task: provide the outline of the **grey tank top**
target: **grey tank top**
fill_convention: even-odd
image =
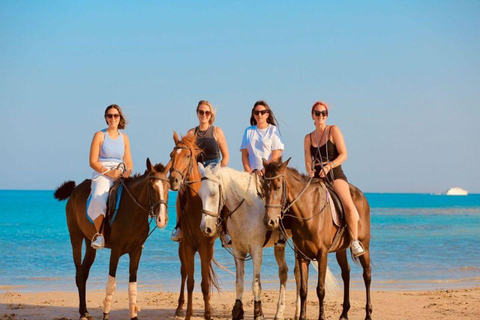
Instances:
[[[214,126],[210,126],[206,131],[200,131],[198,125],[195,129],[195,133],[197,136],[196,142],[197,146],[204,151],[197,156],[197,162],[203,162],[218,159],[220,158],[220,152],[218,144],[213,134]]]

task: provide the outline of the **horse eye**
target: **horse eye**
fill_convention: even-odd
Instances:
[[[276,191],[277,191],[282,187],[279,186],[275,186],[274,189]]]

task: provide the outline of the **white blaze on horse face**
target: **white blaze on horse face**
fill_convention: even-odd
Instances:
[[[218,212],[219,206],[219,202],[218,185],[210,180],[203,180],[199,191],[199,195],[202,201],[203,210],[208,211],[216,215],[221,214]],[[217,217],[216,217],[203,213],[200,227],[203,233],[208,236],[214,236],[217,231]]]
[[[180,154],[182,150],[181,149],[177,149],[177,154]]]
[[[159,204],[157,210],[159,210],[156,220],[156,224],[158,228],[163,228],[166,226],[167,222],[167,209],[165,205],[163,204]],[[157,180],[155,184],[158,190],[159,194],[159,199],[166,201],[165,197],[164,196],[164,188],[163,183],[161,180]]]

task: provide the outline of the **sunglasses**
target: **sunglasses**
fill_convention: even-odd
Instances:
[[[321,116],[325,117],[328,116],[328,112],[327,110],[319,111],[318,110],[314,110],[312,113],[317,117]]]
[[[207,115],[205,116],[209,116],[211,115],[211,111],[210,111],[199,110],[197,111],[200,116]]]
[[[258,116],[258,115],[262,114],[260,115],[264,115],[270,112],[267,110],[262,110],[260,111],[256,110],[252,112],[254,113],[253,114]]]
[[[109,119],[115,118],[116,119],[120,117],[120,115],[118,114],[106,114],[105,117]]]

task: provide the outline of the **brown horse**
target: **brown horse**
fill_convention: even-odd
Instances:
[[[179,256],[181,263],[181,285],[180,294],[176,311],[176,316],[180,316],[183,309],[185,281],[187,282],[188,299],[187,304],[186,319],[190,319],[193,313],[194,266],[195,267],[194,259],[197,251],[199,253],[201,261],[201,271],[202,279],[201,286],[205,304],[204,318],[210,320],[211,316],[210,296],[212,283],[218,290],[217,278],[212,266],[212,262],[214,251],[214,242],[217,237],[211,237],[205,236],[199,227],[202,219],[202,202],[198,193],[201,186],[201,177],[196,160],[197,154],[201,151],[196,145],[196,140],[195,136],[187,136],[179,140],[175,131],[174,136],[175,147],[171,153],[170,170],[169,176],[171,188],[174,192],[180,189],[176,203],[177,213],[183,233],[183,238],[179,245]]]
[[[323,182],[315,179],[311,184],[308,177],[300,174],[296,169],[286,168],[290,159],[283,163],[279,160],[271,163],[264,161],[265,175],[263,184],[266,200],[266,225],[272,227],[278,226],[278,221],[283,218],[282,214],[288,210],[293,219],[291,228],[296,255],[296,266],[299,270],[301,287],[300,292],[301,303],[300,310],[300,319],[306,319],[306,301],[308,289],[308,269],[310,261],[317,260],[319,264],[319,273],[317,289],[317,294],[319,301],[319,319],[324,319],[325,275],[327,267],[327,253],[336,251],[336,257],[341,269],[344,286],[344,296],[343,309],[340,320],[347,320],[350,306],[349,295],[350,269],[346,253],[351,241],[349,232],[340,233],[340,237],[334,237],[339,229],[333,222],[330,207],[327,201],[327,188]],[[366,290],[366,320],[371,319],[372,307],[370,296],[371,273],[369,245],[370,239],[370,210],[367,200],[361,191],[350,184],[350,192],[360,217],[359,224],[359,239],[365,248],[365,254],[358,258],[363,268],[363,274]],[[344,227],[339,232],[346,231]]]
[[[116,284],[116,271],[119,259],[123,255],[128,253],[130,258],[129,277],[129,288],[128,286],[130,316],[132,320],[137,318],[138,307],[136,303],[137,293],[137,271],[142,251],[142,247],[149,234],[149,216],[155,217],[157,226],[161,228],[165,226],[168,220],[167,207],[169,183],[166,177],[166,168],[160,164],[153,166],[147,158],[147,169],[143,175],[138,175],[124,180],[124,188],[117,214],[111,226],[105,222],[104,234],[105,238],[105,246],[111,249],[108,283],[106,289],[106,297],[103,303],[103,319],[108,319]],[[79,294],[79,311],[81,320],[92,319],[87,309],[86,302],[86,284],[91,266],[95,260],[96,250],[91,247],[91,240],[96,232],[94,225],[88,220],[86,212],[86,203],[90,193],[91,185],[91,180],[87,179],[75,188],[75,182],[71,181],[66,182],[55,191],[55,198],[62,200],[69,198],[66,207],[67,220],[73,252],[73,258],[76,270],[76,283]],[[82,246],[85,239],[86,252],[82,263]]]

